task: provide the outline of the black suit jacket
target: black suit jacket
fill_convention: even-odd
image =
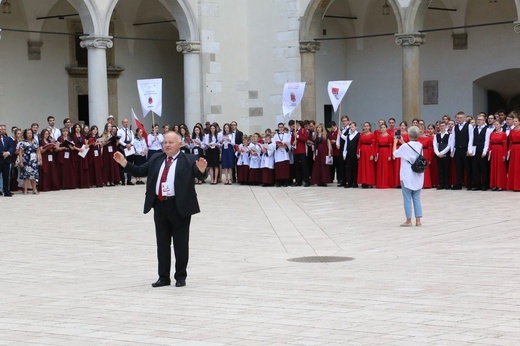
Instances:
[[[176,202],[178,213],[182,216],[186,217],[200,212],[194,181],[195,178],[202,180],[206,179],[208,170],[202,174],[195,163],[198,157],[181,151],[178,156],[175,171],[175,179],[174,183]],[[144,214],[148,213],[157,201],[156,189],[157,179],[159,179],[159,173],[161,166],[166,158],[166,154],[153,155],[145,164],[138,166],[128,163],[124,170],[133,176],[138,177],[148,177],[146,187],[146,191],[144,207]]]
[[[12,138],[8,137],[9,136],[4,136],[3,139],[3,146],[1,140],[0,143],[0,163],[6,162],[11,163],[15,150],[15,144]],[[11,155],[4,159],[3,154],[3,152],[9,152]]]
[[[235,144],[239,145],[242,144],[243,140],[243,132],[242,132],[237,129],[235,135]]]

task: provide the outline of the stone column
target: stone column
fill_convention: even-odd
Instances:
[[[187,41],[177,42],[177,51],[184,54],[184,100],[185,116],[184,121],[190,129],[198,122],[202,122],[203,117],[202,110],[201,80],[200,65],[200,54],[201,47],[200,42],[196,41],[186,42]]]
[[[413,33],[409,34],[396,34],[396,43],[402,46],[403,50],[403,64],[402,93],[402,111],[403,120],[407,121],[410,126],[412,119],[421,117],[421,107],[420,102],[421,98],[420,87],[420,45],[425,43],[425,35],[418,33]]]
[[[304,96],[301,103],[302,115],[301,119],[316,120],[316,87],[315,64],[315,54],[320,48],[320,43],[315,41],[302,41],[300,44],[301,66],[301,81],[306,83]]]
[[[107,118],[109,114],[108,91],[107,65],[106,60],[106,49],[113,47],[112,36],[82,36],[80,44],[82,48],[88,49],[88,87],[89,109],[89,125],[96,125],[100,128],[104,127]]]

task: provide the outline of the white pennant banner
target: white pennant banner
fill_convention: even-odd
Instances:
[[[341,102],[348,90],[353,80],[348,81],[330,81],[328,84],[328,94],[334,109],[334,112],[336,112]]]
[[[160,117],[162,113],[162,79],[148,79],[146,80],[138,80],[137,83],[140,101],[143,113],[143,117],[146,117],[151,110]]]
[[[304,92],[306,83],[304,82],[294,82],[292,83],[285,83],[283,93],[283,112],[284,116],[288,115],[290,116],[296,107],[300,104],[303,97]]]

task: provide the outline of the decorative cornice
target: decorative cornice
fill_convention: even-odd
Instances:
[[[191,42],[185,41],[180,41],[175,44],[177,44],[176,48],[177,52],[185,54],[191,53],[196,54],[200,53],[201,49],[201,45],[199,41],[189,41]]]
[[[67,66],[66,69],[70,77],[77,78],[88,78],[88,69],[87,67],[83,67]],[[118,78],[125,69],[126,68],[120,67],[107,67],[107,76],[109,79],[113,79]]]
[[[515,24],[514,29],[515,33],[520,33],[520,21],[515,21],[514,24]]]
[[[321,44],[320,42],[312,41],[301,41],[300,44],[299,49],[300,47],[300,53],[316,53],[320,48]]]
[[[396,42],[398,45],[405,46],[418,46],[423,44],[426,43],[425,34],[417,33],[409,33],[405,34],[396,34]]]
[[[82,36],[79,38],[83,41],[80,42],[80,46],[83,48],[91,49],[92,48],[96,48],[103,49],[112,48],[113,46],[112,36]]]

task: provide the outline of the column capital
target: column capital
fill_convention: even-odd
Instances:
[[[113,46],[112,36],[82,36],[79,38],[83,41],[80,42],[80,46],[87,49],[96,48],[103,49],[112,48]]]
[[[185,54],[191,53],[196,54],[200,53],[201,49],[201,45],[200,41],[180,41],[175,43],[177,44],[176,48],[177,52]]]
[[[515,33],[520,33],[520,21],[515,21],[514,24],[514,29]]]
[[[300,52],[301,53],[315,53],[320,49],[321,43],[316,41],[302,41],[299,46]]]
[[[425,43],[426,43],[425,34],[419,33],[404,33],[402,34],[396,34],[396,44],[403,46],[419,46]]]

